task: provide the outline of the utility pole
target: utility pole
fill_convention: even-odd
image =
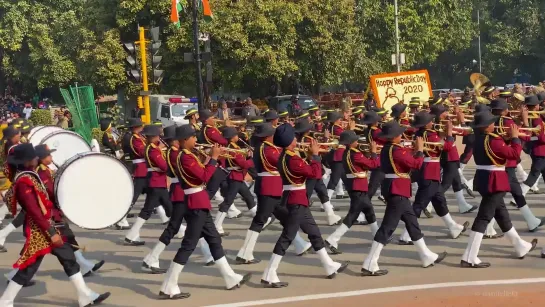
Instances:
[[[399,34],[398,15],[398,4],[397,0],[394,0],[395,21],[395,33],[396,53],[396,64],[397,72],[400,72],[401,66],[400,55],[399,38]]]
[[[202,110],[204,109],[203,92],[203,85],[201,63],[201,57],[199,41],[199,32],[198,15],[197,0],[192,0],[193,12],[192,11],[193,25],[194,52],[194,57],[196,72],[197,89],[198,109]]]
[[[480,20],[480,11],[478,8],[477,12],[478,30],[478,49],[479,67],[479,73],[482,73],[482,69],[481,52],[481,39]]]
[[[141,61],[142,77],[142,88],[144,112],[144,123],[149,124],[151,123],[149,96],[149,95],[147,68],[146,41],[145,36],[145,31],[144,27],[139,27],[139,41]]]

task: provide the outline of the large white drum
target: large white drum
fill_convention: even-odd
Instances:
[[[34,146],[41,144],[42,139],[53,132],[59,131],[63,131],[65,130],[61,128],[56,126],[39,126],[32,128],[29,134],[28,138],[30,143]]]
[[[52,153],[53,162],[57,167],[61,165],[76,155],[81,153],[90,152],[91,148],[89,144],[79,135],[73,132],[66,130],[62,130],[53,132],[42,138],[41,142],[38,144],[46,144],[51,149],[56,149],[56,151]],[[36,134],[40,133],[38,131]]]
[[[123,219],[130,209],[133,195],[133,184],[131,175],[123,164],[112,156],[106,154],[93,152],[87,152],[75,156],[60,167],[55,176],[55,193],[60,208],[66,217],[73,223],[81,228],[94,230],[103,229],[111,226]]]

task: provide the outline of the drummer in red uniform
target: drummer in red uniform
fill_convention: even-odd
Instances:
[[[491,263],[483,262],[478,258],[478,254],[485,230],[490,221],[494,218],[515,249],[517,257],[522,258],[536,247],[538,239],[533,239],[531,243],[527,242],[520,237],[511,222],[509,214],[504,202],[505,193],[510,191],[510,183],[505,167],[508,160],[515,160],[520,156],[522,148],[517,125],[510,125],[509,134],[512,140],[507,146],[503,137],[494,133],[494,128],[497,117],[488,112],[482,112],[475,115],[472,127],[480,132],[475,134],[474,157],[476,165],[476,171],[474,183],[475,190],[481,194],[482,198],[477,215],[472,226],[467,247],[461,259],[461,267],[470,268],[484,268],[489,267]]]
[[[164,144],[160,141],[160,137],[162,130],[160,126],[154,125],[146,125],[143,131],[143,135],[147,137],[147,145],[144,152],[144,156],[151,174],[149,180],[148,189],[144,205],[137,219],[125,237],[125,245],[135,246],[144,245],[145,241],[140,241],[140,229],[149,218],[156,206],[161,205],[169,218],[172,211],[172,205],[167,188],[167,175],[168,167],[166,159],[163,153]]]
[[[380,161],[381,169],[385,174],[385,178],[382,184],[382,194],[386,199],[386,210],[381,225],[374,238],[369,254],[363,263],[361,271],[362,276],[379,276],[387,274],[388,270],[379,270],[378,260],[382,250],[397,227],[400,220],[404,221],[411,238],[417,248],[423,268],[429,267],[442,261],[446,256],[446,252],[439,255],[429,250],[424,241],[417,218],[409,199],[411,195],[411,186],[410,171],[420,169],[424,161],[423,148],[423,139],[417,136],[414,152],[402,145],[402,135],[406,128],[401,126],[394,120],[383,125],[382,130],[378,137],[389,140],[381,150]]]
[[[222,245],[220,236],[213,222],[209,196],[205,188],[206,183],[213,175],[217,167],[217,160],[223,151],[216,145],[211,149],[209,162],[205,166],[192,152],[196,146],[197,140],[195,130],[189,125],[182,125],[177,131],[180,142],[181,155],[178,159],[179,173],[188,211],[185,216],[187,227],[181,247],[176,254],[166,275],[159,294],[159,299],[181,299],[189,297],[190,293],[182,293],[178,285],[178,278],[202,236],[208,243],[212,254],[223,278],[227,289],[235,289],[250,280],[251,274],[241,275],[234,272],[228,263]]]
[[[86,306],[99,304],[110,296],[109,292],[100,295],[89,289],[84,280],[72,248],[69,242],[64,241],[61,232],[54,226],[53,215],[53,202],[49,199],[48,192],[40,180],[38,175],[34,172],[37,166],[37,156],[33,145],[28,143],[17,146],[9,157],[9,162],[17,167],[14,182],[6,196],[7,203],[14,214],[18,203],[26,213],[25,226],[25,233],[26,241],[18,259],[13,267],[18,270],[9,283],[0,300],[0,306],[13,306],[15,298],[22,287],[30,281],[39,268],[45,255],[50,254],[56,256],[70,280],[76,288],[79,306]]]

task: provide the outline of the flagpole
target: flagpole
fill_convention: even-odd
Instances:
[[[194,50],[194,55],[196,74],[197,88],[198,110],[204,110],[203,95],[203,83],[202,78],[201,57],[199,41],[199,34],[198,13],[197,2],[202,0],[192,0],[192,4],[193,10],[192,14],[193,22],[193,28]]]

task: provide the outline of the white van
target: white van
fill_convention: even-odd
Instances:
[[[185,124],[189,124],[188,120],[184,119],[186,113],[189,109],[193,108],[197,109],[198,107],[196,103],[173,103],[169,102],[169,98],[185,98],[184,96],[176,95],[150,95],[150,107],[151,121],[161,121],[165,127],[175,124],[179,126]]]

